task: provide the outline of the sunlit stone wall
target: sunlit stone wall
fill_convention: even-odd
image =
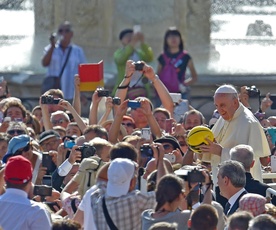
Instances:
[[[131,27],[137,24],[141,25],[147,43],[151,45],[155,54],[155,60],[162,51],[164,33],[169,26],[177,26],[182,33],[185,41],[185,46],[194,58],[198,71],[203,70],[208,60],[210,37],[210,0],[126,0],[35,0],[35,37],[33,55],[33,62],[38,63],[36,66],[38,70],[44,72],[42,68],[38,62],[42,54],[43,47],[48,44],[48,38],[50,33],[54,31],[62,21],[67,20],[71,21],[74,27],[74,43],[81,45],[84,49],[89,62],[96,62],[103,59],[105,63],[105,72],[116,74],[116,69],[113,60],[113,53],[120,45],[118,38],[118,34],[122,29]],[[156,61],[152,64],[156,65]]]

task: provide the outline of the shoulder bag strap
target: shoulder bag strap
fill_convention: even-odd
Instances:
[[[108,212],[105,201],[105,197],[103,197],[102,202],[103,211],[108,225],[111,230],[118,230],[118,229],[113,222]]]
[[[58,77],[61,78],[61,77],[63,73],[69,58],[72,48],[72,46],[70,46],[66,59],[63,65],[60,73]]]
[[[176,58],[174,61],[175,62],[171,64],[175,65],[175,63],[176,63],[186,55],[186,53],[185,52],[181,52]]]

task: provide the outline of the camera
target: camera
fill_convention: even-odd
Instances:
[[[115,97],[112,99],[112,103],[115,105],[120,105],[121,103],[121,99],[119,97]]]
[[[140,108],[141,107],[141,103],[139,101],[133,100],[129,100],[128,103],[128,107],[132,108],[133,109]]]
[[[251,97],[255,97],[260,95],[260,90],[255,87],[257,86],[252,85],[254,86],[248,87],[246,87],[247,93],[248,91],[248,96]]]
[[[148,144],[143,144],[140,148],[141,156],[143,157],[152,158],[153,156],[153,151],[150,145]]]
[[[34,192],[33,190],[34,195],[39,195],[44,197],[47,196],[52,196],[52,188],[51,186],[43,185],[35,185],[34,188]]]
[[[202,168],[201,168],[194,166],[185,166],[181,168],[180,169],[175,171],[174,173],[178,176],[187,181],[190,183],[201,183],[205,182],[205,178],[203,174],[202,173]]]
[[[134,63],[135,67],[135,70],[138,71],[142,71],[144,66],[144,63],[143,63],[139,61]]]
[[[98,88],[97,90],[98,94],[98,97],[108,97],[109,95],[109,91],[102,88]]]
[[[81,152],[81,160],[79,161],[75,161],[79,163],[85,158],[88,158],[95,155],[96,151],[96,148],[95,147],[88,144],[83,144],[85,145],[78,147],[80,148],[75,149]]]
[[[55,98],[51,95],[45,95],[47,96],[42,96],[41,99],[41,103],[44,104],[58,104],[60,100],[61,99]]]
[[[64,141],[64,148],[67,148],[72,149],[74,145],[76,145],[74,141],[70,140],[66,140],[68,141]]]

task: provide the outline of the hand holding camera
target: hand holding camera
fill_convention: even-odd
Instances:
[[[55,98],[51,95],[45,95],[41,96],[41,104],[58,104],[61,99],[59,98]]]
[[[76,145],[75,144],[72,148],[72,149],[69,156],[68,161],[73,165],[75,162],[80,161],[82,160],[82,156],[81,151],[80,151],[78,146]]]

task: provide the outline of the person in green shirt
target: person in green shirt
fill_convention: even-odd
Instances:
[[[133,29],[126,29],[120,32],[119,38],[122,44],[122,47],[116,50],[114,54],[114,60],[116,64],[118,72],[116,83],[116,87],[114,87],[113,91],[113,95],[114,95],[118,85],[120,84],[124,77],[125,71],[125,67],[127,60],[133,60],[134,62],[141,61],[149,62],[153,61],[154,57],[153,52],[150,46],[144,42],[144,34],[139,31],[134,32]],[[151,96],[148,94],[150,85],[148,84],[144,85],[143,80],[137,73],[137,77],[132,77],[132,81],[130,84],[129,97],[133,97],[136,98],[138,93],[138,96]]]

